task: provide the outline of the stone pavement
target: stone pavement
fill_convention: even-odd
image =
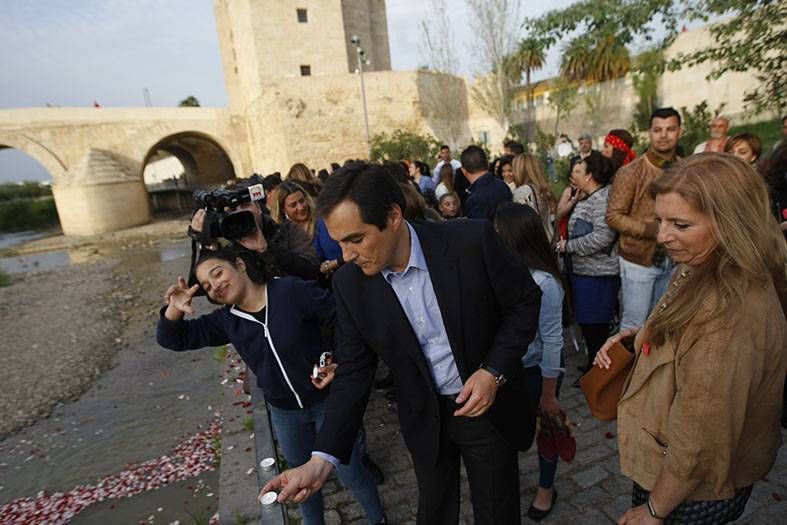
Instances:
[[[614,523],[631,505],[631,481],[620,475],[615,422],[601,422],[592,418],[580,390],[571,386],[578,374],[576,367],[584,362],[585,354],[572,351],[566,353],[567,378],[561,389],[561,404],[576,427],[577,455],[571,463],[560,462],[555,483],[560,497],[553,512],[541,523],[550,524],[594,525]],[[373,391],[365,417],[370,455],[381,466],[387,480],[379,488],[390,524],[414,523],[416,513],[417,489],[410,458],[401,436],[396,414],[389,409],[382,393]],[[782,447],[775,465],[765,480],[756,484],[744,514],[736,523],[742,525],[781,525],[787,523],[787,490],[787,447]],[[349,492],[333,478],[324,488],[327,524],[366,524],[362,510]],[[537,482],[537,459],[534,445],[532,449],[519,455],[521,500],[523,523],[531,522],[524,514],[534,495]],[[463,474],[461,524],[472,524],[473,520],[467,484]],[[300,523],[297,511],[293,509],[290,513],[292,523]],[[386,372],[383,364],[378,377]],[[787,431],[782,431],[783,438],[787,438]]]

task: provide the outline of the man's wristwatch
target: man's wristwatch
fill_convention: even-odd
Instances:
[[[502,387],[506,383],[507,379],[504,375],[492,367],[484,363],[483,362],[479,368],[485,370],[494,376],[497,387]]]

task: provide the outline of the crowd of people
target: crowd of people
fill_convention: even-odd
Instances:
[[[681,153],[682,116],[670,107],[653,111],[644,154],[634,152],[635,138],[625,129],[611,129],[597,151],[589,134],[581,134],[577,152],[567,137],[558,144],[569,163],[568,185],[558,197],[544,172],[541,158],[517,142],[506,141],[503,154],[491,162],[483,148],[469,145],[456,159],[445,145],[433,169],[426,158],[383,163],[350,161],[316,173],[298,162],[284,177],[277,173],[261,179],[266,198],[227,211],[251,211],[257,229],[233,242],[204,242],[191,274],[166,290],[157,333],[160,345],[177,351],[232,343],[263,390],[277,439],[290,468],[262,489],[279,491],[278,500],[298,502],[305,524],[324,523],[321,487],[334,470],[363,508],[369,523],[388,523],[377,489],[381,474],[367,452],[362,417],[372,388],[389,388],[418,481],[418,524],[455,524],[459,521],[460,461],[466,466],[476,524],[520,523],[519,451],[529,450],[538,434],[537,492],[526,513],[531,520],[542,521],[556,505],[558,458],[571,459],[569,424],[558,400],[565,371],[564,336],[578,324],[588,357],[580,372],[612,366],[611,346],[621,342],[635,357],[617,406],[621,472],[633,481],[632,507],[617,523],[717,524],[731,522],[742,514],[754,484],[769,472],[780,446],[787,362],[785,310],[787,306],[787,138],[777,143],[765,160],[761,139],[748,131],[728,138],[729,121],[720,116],[710,124],[710,138],[686,158]],[[194,318],[193,297],[203,295],[221,308]],[[196,210],[189,229],[192,235],[205,229],[205,210]],[[386,363],[391,376],[375,383],[378,358]]]

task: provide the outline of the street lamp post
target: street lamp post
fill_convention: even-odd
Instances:
[[[362,99],[366,139],[367,145],[367,151],[368,159],[371,160],[371,144],[366,95],[365,88],[365,83],[363,73],[363,66],[370,64],[365,58],[365,53],[360,44],[360,38],[356,35],[351,36],[351,42],[356,46],[357,58],[357,71],[360,77]]]

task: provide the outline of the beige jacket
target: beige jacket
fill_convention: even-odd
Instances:
[[[643,330],[635,340],[636,359],[618,405],[618,428],[621,472],[648,490],[652,490],[662,469],[666,468],[679,479],[701,481],[688,500],[718,500],[732,497],[735,489],[753,484],[767,474],[774,463],[781,443],[780,415],[787,362],[785,339],[787,324],[774,287],[751,289],[742,303],[725,319],[714,320],[703,326],[692,323],[676,342],[652,349],[647,357],[641,353]]]
[[[647,191],[651,182],[663,174],[663,170],[652,163],[647,153],[617,171],[610,193],[606,215],[607,224],[620,234],[618,243],[619,255],[630,262],[644,266],[651,266],[656,250],[656,239],[658,228],[654,220],[654,202]]]

